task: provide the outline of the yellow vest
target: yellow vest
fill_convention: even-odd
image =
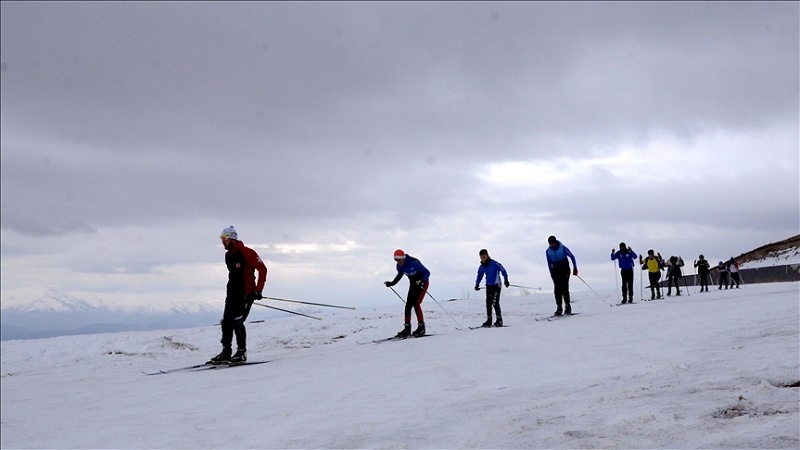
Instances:
[[[659,262],[657,258],[651,258],[647,257],[646,262],[648,268],[648,272],[653,273],[660,272],[660,266]]]

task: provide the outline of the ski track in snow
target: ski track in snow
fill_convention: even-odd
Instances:
[[[305,309],[325,318],[321,322],[293,316],[248,325],[248,351],[250,360],[271,359],[269,364],[151,376],[141,373],[201,363],[219,351],[219,327],[94,335],[2,342],[2,448],[751,448],[800,448],[800,388],[784,386],[800,381],[800,283],[778,283],[698,294],[693,287],[690,295],[613,309],[614,291],[573,292],[576,317],[551,322],[534,319],[550,316],[555,306],[551,295],[512,295],[515,290],[504,290],[501,303],[508,328],[468,331],[485,320],[483,298],[443,303],[425,302],[426,326],[436,336],[377,345],[356,344],[393,335],[402,327],[402,307],[348,311]]]

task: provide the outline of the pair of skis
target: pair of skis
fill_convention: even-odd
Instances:
[[[572,314],[552,315],[548,317],[540,318],[535,318],[536,321],[540,321],[544,320],[551,321],[567,317],[575,316],[581,313],[570,313]]]
[[[181,372],[190,372],[235,367],[249,365],[256,365],[270,362],[273,360],[260,360],[258,361],[249,361],[241,363],[212,364],[206,363],[170,369],[164,370],[159,370],[155,372],[142,372],[146,375],[160,375]]]
[[[400,341],[410,339],[415,339],[436,335],[434,334],[425,334],[421,336],[407,336],[403,337],[399,336],[394,336],[386,338],[374,340],[366,342],[356,342],[361,345],[374,343],[378,344],[386,342]]]

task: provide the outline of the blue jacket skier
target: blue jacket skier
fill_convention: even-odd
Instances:
[[[482,324],[482,327],[492,327],[492,310],[494,309],[497,319],[493,326],[498,327],[502,327],[503,323],[499,301],[501,292],[501,288],[500,284],[502,275],[505,287],[509,287],[508,275],[506,270],[500,263],[495,260],[491,259],[486,249],[480,249],[479,254],[481,263],[478,269],[475,285],[475,290],[480,290],[480,284],[485,274],[486,277],[486,304],[487,318],[486,322]]]
[[[636,260],[639,256],[630,248],[628,248],[624,242],[619,244],[619,251],[611,250],[611,260],[617,260],[620,271],[622,282],[622,304],[633,303],[633,286],[634,274],[633,269],[636,264]]]
[[[554,284],[554,293],[557,309],[554,315],[559,316],[563,313],[568,315],[572,314],[570,302],[569,283],[570,275],[578,276],[576,259],[570,250],[553,236],[549,236],[548,241],[549,245],[546,251],[546,256],[551,277]],[[569,260],[571,260],[573,268],[571,274],[570,272]],[[562,300],[564,305],[562,311]]]
[[[406,254],[403,250],[399,249],[394,252],[394,259],[396,263],[397,275],[393,280],[383,283],[388,287],[394,286],[405,274],[409,280],[409,288],[407,296],[404,317],[404,329],[397,334],[398,337],[407,337],[412,334],[410,329],[411,325],[411,312],[413,308],[416,315],[418,326],[413,335],[417,337],[425,335],[425,327],[423,314],[421,303],[428,289],[430,272],[418,259]]]

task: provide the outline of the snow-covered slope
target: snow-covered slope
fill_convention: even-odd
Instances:
[[[483,299],[435,303],[427,298],[424,308],[431,337],[375,345],[370,340],[394,334],[401,326],[402,303],[391,309],[355,311],[308,309],[302,311],[325,317],[322,321],[293,316],[248,325],[250,360],[271,359],[265,365],[145,377],[142,372],[203,362],[219,350],[219,328],[212,326],[172,331],[124,333],[1,342],[2,448],[706,448],[799,448],[800,388],[795,387],[800,379],[800,283],[773,283],[699,294],[691,287],[691,295],[616,307],[613,292],[574,292],[576,316],[552,321],[540,320],[555,309],[551,295],[520,296],[507,289],[501,299],[507,329],[455,330],[483,322]]]

